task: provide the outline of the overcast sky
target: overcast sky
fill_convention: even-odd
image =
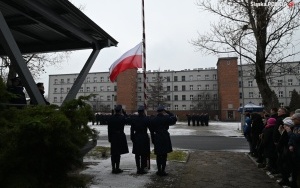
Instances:
[[[164,70],[168,69],[173,70],[177,70],[190,69],[204,67],[215,67],[218,56],[206,56],[201,53],[196,51],[189,41],[198,37],[198,32],[204,33],[209,30],[210,22],[214,21],[213,16],[203,12],[202,13],[195,4],[197,0],[145,0],[146,49],[147,59],[147,70]],[[72,0],[71,2],[78,7],[81,5],[85,6],[83,12],[92,20],[115,39],[119,42],[117,47],[111,47],[101,50],[90,72],[102,72],[107,71],[112,63],[119,58],[122,54],[142,41],[142,0]],[[68,62],[63,62],[61,67],[47,67],[47,73],[42,75],[38,81],[43,81],[48,89],[49,74],[56,74],[79,73],[92,50],[84,50],[82,51],[74,51],[71,55]]]

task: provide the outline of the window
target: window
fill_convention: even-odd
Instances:
[[[217,84],[213,84],[213,90],[217,90]]]
[[[193,110],[194,109],[194,105],[190,105],[190,110]]]
[[[193,100],[193,95],[190,95],[190,100]]]
[[[70,78],[67,78],[67,83],[70,83]]]
[[[93,101],[96,101],[97,99],[97,97],[95,96],[93,96]]]
[[[57,88],[54,88],[54,93],[57,93]]]
[[[59,89],[62,90],[59,92],[64,93],[64,88]]]
[[[202,95],[198,95],[198,100],[202,100]]]
[[[253,81],[248,81],[248,87],[253,87]]]
[[[182,95],[182,100],[185,101],[186,99],[186,95]]]
[[[174,86],[174,91],[178,91],[178,86]]]
[[[261,93],[259,91],[258,98],[261,98]]]
[[[54,102],[57,102],[57,97],[54,97]]]
[[[278,91],[278,97],[281,98],[283,97],[283,91]]]
[[[54,81],[54,84],[58,84],[58,80],[56,78]]]
[[[107,82],[110,82],[110,79],[108,75],[107,80]],[[116,80],[117,82],[117,79]]]
[[[60,97],[60,102],[63,102],[63,97]]]
[[[190,81],[193,81],[193,75],[190,75],[189,78]]]
[[[284,103],[278,103],[281,105],[279,106],[283,108],[284,107]]]
[[[104,82],[104,77],[100,77],[100,82]]]
[[[109,94],[107,97],[107,101],[111,101],[111,96]]]
[[[167,91],[170,91],[170,86],[167,86]]]
[[[239,82],[239,88],[243,87],[242,86],[242,82],[240,80]]]
[[[142,97],[140,96],[138,96],[138,101],[142,101]]]
[[[155,82],[156,81],[156,77],[152,77],[152,81]]]
[[[178,110],[178,105],[175,105],[175,110]]]
[[[87,87],[86,90],[88,92],[90,92],[90,87]]]
[[[100,91],[104,91],[104,86],[100,86]]]
[[[96,92],[97,91],[97,87],[93,87],[93,91]]]
[[[176,76],[174,76],[174,81],[178,81],[178,77]]]
[[[61,79],[61,83],[64,83],[64,79]]]
[[[188,86],[190,87],[190,90],[193,90],[193,85]]]
[[[81,87],[79,91],[79,92],[83,92],[83,87]]]
[[[278,86],[282,86],[283,80],[278,80],[277,86],[278,84]]]
[[[299,66],[297,72],[299,75],[300,71],[300,67]]]
[[[243,97],[243,95],[240,91],[239,96],[239,98],[242,99]]]
[[[90,77],[87,77],[86,79],[86,83],[87,81],[89,84],[90,80]]]
[[[186,86],[184,85],[182,85],[182,91],[185,91],[186,90]]]
[[[293,79],[288,79],[288,85],[291,86],[293,85]]]
[[[103,101],[103,96],[100,96],[100,101]]]
[[[249,98],[253,98],[254,96],[253,97],[253,92],[249,92]]]
[[[214,110],[218,110],[218,104],[213,104],[213,106]]]
[[[197,75],[197,80],[201,80],[201,75]]]
[[[138,78],[138,82],[142,82],[142,78]]]
[[[76,80],[76,78],[74,78],[73,81],[74,83]]]
[[[114,91],[117,91],[117,86],[114,86]]]
[[[170,82],[170,76],[167,76],[166,78],[167,82]]]
[[[142,88],[140,87],[138,87],[138,92],[141,92],[142,90]]]
[[[167,110],[168,110],[172,109],[170,108],[170,104],[167,104]]]
[[[182,110],[186,110],[186,105],[182,105]]]
[[[167,95],[167,101],[170,101],[171,100],[171,96],[169,95]]]
[[[218,95],[216,94],[214,94],[213,97],[214,100],[217,100],[218,99]]]
[[[111,89],[111,87],[109,86],[107,86],[107,91],[110,91]]]
[[[213,74],[213,80],[217,80],[217,75],[215,74]]]
[[[93,80],[95,82],[97,82],[97,77],[94,77]]]
[[[209,75],[205,75],[205,80],[209,80]]]
[[[209,85],[207,83],[205,86],[206,91],[207,90],[209,90]]]
[[[178,101],[178,95],[174,95],[174,100],[177,101]]]
[[[185,81],[185,76],[182,76],[181,79],[183,81]]]
[[[70,88],[67,88],[67,92],[71,91],[70,90]]]
[[[292,97],[292,91],[289,91],[289,97]]]
[[[197,85],[197,90],[201,90],[201,85]]]
[[[210,95],[208,94],[206,94],[205,99],[208,100],[210,99]]]

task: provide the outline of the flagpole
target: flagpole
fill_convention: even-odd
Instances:
[[[146,80],[146,45],[145,28],[145,21],[144,4],[144,0],[142,0],[142,18],[143,34],[143,40],[142,38],[143,46],[143,50],[142,48],[143,56],[143,68],[144,84],[144,101],[145,113],[147,116],[147,98],[146,87],[147,89]]]

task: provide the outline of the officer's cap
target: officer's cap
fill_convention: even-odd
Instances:
[[[158,106],[157,110],[158,112],[163,111],[165,110],[164,106],[160,105],[161,106]]]

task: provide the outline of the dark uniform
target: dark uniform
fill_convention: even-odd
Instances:
[[[159,106],[157,110],[158,113],[157,116],[152,119],[151,120],[151,136],[152,142],[154,145],[154,152],[156,155],[156,159],[158,171],[155,173],[160,176],[164,176],[168,174],[165,171],[166,164],[167,158],[167,153],[169,153],[173,151],[169,132],[168,133],[169,125],[173,125],[176,123],[177,119],[171,112],[165,110],[163,106]],[[163,112],[165,112],[169,115],[164,115]]]
[[[187,116],[188,126],[190,126],[191,119],[192,119],[190,114],[185,115]]]
[[[144,109],[143,105],[138,108],[138,116],[133,116],[130,118],[131,128],[131,132],[130,137],[133,143],[133,147],[132,151],[135,155],[136,164],[137,168],[137,174],[145,174],[145,168],[147,165],[147,159],[150,154],[150,140],[149,136],[147,132],[150,126],[150,121],[149,117],[145,116]]]
[[[112,173],[116,173],[115,174],[123,172],[124,171],[119,168],[120,162],[121,154],[129,153],[126,136],[124,132],[124,127],[128,120],[126,116],[127,116],[121,105],[117,105],[115,109],[116,113],[112,116],[111,117],[108,122],[108,139],[111,144],[111,157],[112,169]],[[121,111],[123,112],[124,116],[122,114],[121,116]]]
[[[12,86],[8,88],[8,91],[14,95],[9,101],[10,103],[16,105],[17,108],[21,108],[25,106],[27,103],[26,104],[26,99],[23,86],[22,86],[20,78],[16,77],[16,78],[11,79],[12,83]]]

